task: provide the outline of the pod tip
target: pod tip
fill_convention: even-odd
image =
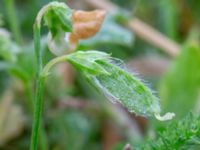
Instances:
[[[164,114],[166,115],[160,116],[160,114],[155,114],[156,119],[160,120],[161,121],[165,121],[170,120],[175,117],[175,113],[167,112],[169,113]]]

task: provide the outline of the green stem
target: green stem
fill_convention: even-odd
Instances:
[[[41,119],[42,110],[43,106],[43,101],[44,85],[45,79],[47,75],[49,70],[57,63],[64,61],[67,59],[67,55],[63,55],[65,56],[58,57],[52,60],[48,63],[47,64],[44,68],[40,73],[38,78],[39,78],[37,82],[36,90],[36,94],[34,112],[34,119],[32,131],[31,144],[31,150],[36,150],[37,148],[38,138],[40,125]]]
[[[41,72],[41,76],[42,76],[46,77],[48,74],[50,69],[56,64],[60,62],[66,61],[67,59],[67,55],[62,56],[58,57],[57,57],[48,62],[43,69],[42,74]]]
[[[37,76],[38,78],[40,73],[41,73],[43,66],[43,57],[41,49],[41,45],[40,38],[41,40],[40,31],[40,25],[37,23],[35,23],[33,29],[34,27],[33,31],[34,29],[33,33],[34,31],[34,42],[35,52],[37,60]]]
[[[31,143],[31,147],[30,150],[36,150],[37,148],[38,138],[40,126],[41,117],[42,113],[43,103],[43,99],[44,87],[45,77],[39,77],[38,81],[37,82],[36,93],[34,109],[34,119],[32,131]]]
[[[30,148],[31,150],[35,150],[37,149],[38,139],[39,131],[40,127],[41,115],[42,115],[43,99],[44,87],[45,77],[41,76],[40,75],[42,71],[43,65],[43,58],[41,49],[40,34],[40,23],[36,22],[34,25],[34,40],[35,52],[37,60],[37,75],[36,92],[34,104],[33,125],[32,129],[31,144]]]
[[[25,84],[24,82],[25,91],[27,98],[27,105],[29,110],[33,117],[33,101],[34,103],[33,98],[32,90],[30,82],[26,82]],[[43,126],[42,125],[40,131],[39,135],[40,139],[39,137],[39,148],[42,150],[46,150],[50,149],[48,147],[48,143],[45,131]]]
[[[46,11],[51,8],[52,4],[51,3],[47,5],[46,5],[41,9],[36,17],[34,27],[34,42],[35,52],[37,60],[37,75],[36,92],[34,106],[34,117],[32,130],[31,143],[30,150],[35,150],[37,149],[39,130],[40,132],[40,126],[43,104],[44,83],[45,81],[46,76],[45,76],[48,71],[55,63],[60,62],[63,58],[64,57],[59,57],[55,59],[54,59],[47,64],[43,72],[43,56],[41,48],[41,43],[40,38],[41,40],[40,31],[40,27],[43,15],[44,15]],[[41,131],[44,132],[44,131],[45,130]],[[44,141],[43,139],[42,141]]]
[[[25,91],[27,98],[27,105],[29,110],[33,117],[33,101],[34,103],[33,99],[32,90],[30,82],[26,82],[25,84],[24,82]],[[40,139],[39,137],[39,146],[40,150],[46,150],[50,149],[48,147],[48,143],[44,127],[42,125],[40,131],[39,135]]]
[[[12,0],[4,0],[5,2],[6,11],[8,18],[9,24],[12,31],[15,39],[17,43],[22,44],[22,40],[23,42],[21,32],[19,26],[19,24],[17,20],[18,20],[16,14],[15,8],[14,5],[14,1]]]
[[[63,55],[65,56],[58,57],[52,60],[44,67],[39,76],[38,83],[37,81],[36,94],[35,104],[34,113],[34,119],[32,132],[31,143],[31,150],[36,150],[37,148],[38,139],[40,124],[41,120],[41,116],[43,104],[43,100],[44,84],[45,79],[48,74],[48,72],[55,64],[66,60],[67,59],[67,55]]]

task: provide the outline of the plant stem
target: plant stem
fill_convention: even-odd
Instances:
[[[38,138],[40,126],[41,117],[43,105],[43,99],[44,87],[45,77],[40,76],[37,82],[35,102],[34,109],[34,119],[32,131],[31,143],[31,147],[30,150],[36,150],[37,148]]]
[[[34,107],[34,119],[32,131],[31,144],[31,150],[36,150],[37,148],[38,138],[40,126],[42,110],[43,106],[43,102],[44,84],[45,80],[47,75],[48,75],[48,71],[57,63],[64,61],[67,59],[67,55],[63,55],[65,56],[58,57],[52,60],[43,68],[41,72],[39,72],[39,75],[36,87],[36,95]],[[40,135],[43,136],[45,135]],[[43,140],[45,140],[44,138]],[[44,133],[44,130],[43,131]]]
[[[46,77],[44,73],[46,73],[45,70],[48,72],[48,71],[54,64],[63,60],[63,57],[59,57],[54,59],[48,63],[46,67],[45,66],[44,70],[43,72],[43,53],[41,49],[41,43],[40,39],[41,39],[40,33],[40,29],[42,18],[46,11],[51,8],[52,4],[52,3],[49,4],[44,6],[39,12],[35,20],[34,29],[34,42],[35,52],[37,60],[37,74],[36,92],[34,106],[34,112],[32,132],[31,141],[30,150],[35,150],[37,149],[38,139],[40,129],[41,119],[43,104],[44,83]],[[44,133],[40,136],[43,138],[44,137]],[[42,142],[46,141],[45,139],[41,139]],[[42,134],[44,131],[45,130],[42,130]],[[44,148],[43,145],[42,147]]]
[[[52,66],[59,62],[65,61],[67,59],[67,55],[63,55],[65,56],[58,57],[50,61],[39,73],[38,79],[36,87],[35,103],[34,106],[34,119],[32,131],[31,144],[31,149],[29,150],[36,150],[37,148],[38,138],[40,127],[41,117],[43,105],[43,101],[44,85],[45,80],[49,70],[53,67]],[[43,137],[44,135],[44,134],[40,136]],[[44,139],[41,141],[45,142]],[[45,130],[41,131],[44,132],[44,131]],[[40,53],[39,54],[40,56]]]
[[[57,57],[48,62],[43,69],[42,74],[41,72],[41,76],[42,76],[46,77],[48,74],[50,69],[56,64],[60,62],[62,62],[66,60],[67,60],[67,55],[62,55],[64,56]]]
[[[35,52],[37,60],[37,70],[36,77],[37,75],[36,92],[34,104],[33,125],[32,130],[31,141],[30,150],[36,150],[37,148],[39,134],[40,126],[43,104],[43,98],[44,88],[45,76],[41,76],[41,74],[43,67],[43,54],[41,48],[41,43],[40,38],[41,40],[40,31],[40,26],[42,18],[43,14],[44,16],[45,11],[47,11],[50,5],[46,5],[48,6],[44,6],[37,15],[35,23],[33,27],[34,37],[34,42]],[[46,141],[46,140],[41,139],[41,142]],[[42,138],[45,136],[41,135]],[[44,129],[43,132],[44,134]]]
[[[14,1],[12,0],[4,0],[5,2],[6,13],[7,13],[9,24],[11,29],[13,33],[14,38],[18,44],[22,44],[22,40],[23,42],[21,32],[19,27],[19,23],[18,23],[15,9],[14,5]]]
[[[42,70],[43,66],[43,57],[41,49],[41,46],[40,37],[41,39],[40,34],[40,25],[37,23],[35,23],[33,29],[34,27],[33,31],[34,29],[33,33],[34,31],[34,42],[35,52],[37,60],[37,76],[38,78]]]
[[[34,25],[34,40],[35,52],[37,60],[37,76],[36,91],[34,104],[33,125],[32,129],[31,144],[30,149],[32,150],[36,150],[37,148],[40,125],[41,118],[43,105],[43,99],[44,87],[45,77],[41,76],[40,75],[42,71],[43,65],[43,61],[42,63],[43,58],[41,49],[40,36],[40,24],[36,22]]]

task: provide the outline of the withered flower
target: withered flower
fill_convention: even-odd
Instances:
[[[99,30],[105,17],[106,11],[104,10],[102,10],[86,11],[77,10],[73,12],[72,17],[72,22],[73,30],[71,34],[70,32],[69,40],[73,45],[77,45],[78,41],[78,40],[82,39],[86,39],[91,37],[95,35]]]
[[[54,19],[54,15],[60,16],[60,14],[55,14],[50,11],[45,15],[46,24],[50,27],[51,31],[48,36],[48,46],[51,52],[58,56],[69,53],[75,50],[77,46],[80,39],[86,39],[91,37],[95,35],[99,30],[101,26],[104,19],[106,13],[104,10],[84,11],[79,10],[75,10],[70,12],[72,13],[66,17],[68,19],[62,20],[63,19],[58,20],[60,24],[53,28],[52,25],[56,24],[53,19]],[[68,26],[65,24],[68,20],[68,23],[70,19],[70,30],[67,31],[65,30]],[[60,28],[64,26],[62,25],[66,25],[66,27],[64,28]],[[65,12],[62,14],[66,14]],[[62,18],[64,17],[59,17]]]

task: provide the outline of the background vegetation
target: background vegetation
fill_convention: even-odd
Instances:
[[[163,0],[159,1],[155,0],[114,0],[110,1],[100,0],[67,0],[66,3],[73,9],[91,10],[104,7],[108,11],[107,16],[99,33],[90,39],[80,41],[78,49],[82,50],[94,49],[112,54],[113,56],[124,60],[126,69],[140,78],[153,90],[160,99],[162,112],[173,112],[177,115],[172,121],[160,122],[151,118],[144,118],[128,112],[124,107],[117,103],[111,103],[106,97],[99,94],[91,85],[87,83],[83,76],[77,72],[68,64],[61,64],[53,70],[51,76],[47,79],[44,98],[45,100],[42,125],[42,133],[39,142],[39,150],[51,150],[82,150],[86,149],[90,150],[114,150],[131,148],[136,149],[192,149],[196,150],[200,148],[200,128],[199,124],[200,100],[199,92],[200,88],[200,17],[200,1],[190,0]],[[5,150],[25,150],[29,148],[32,122],[33,104],[35,81],[36,63],[33,44],[33,26],[34,20],[38,12],[43,5],[47,4],[51,0],[1,0],[0,3],[0,149]],[[53,56],[48,49],[47,42],[47,29],[44,27],[42,35],[42,49],[44,49],[46,61],[50,60]],[[115,11],[116,6],[120,9]]]

